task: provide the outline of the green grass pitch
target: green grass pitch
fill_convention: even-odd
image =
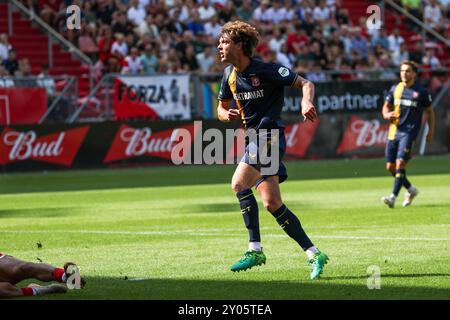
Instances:
[[[281,187],[284,202],[298,216],[314,243],[331,258],[320,281],[310,281],[305,256],[296,243],[287,236],[262,206],[259,197],[262,240],[268,264],[245,272],[233,273],[228,269],[246,250],[248,238],[237,202],[229,183],[235,166],[195,166],[81,171],[0,175],[0,251],[34,262],[39,260],[60,266],[66,261],[76,261],[88,283],[84,290],[71,290],[68,294],[48,296],[30,299],[340,299],[450,299],[450,156],[415,157],[408,167],[408,178],[422,191],[409,208],[400,207],[404,193],[402,189],[395,209],[387,209],[379,199],[391,192],[393,179],[385,172],[383,159],[288,162],[287,166],[290,177]],[[368,290],[368,266],[378,266],[381,272],[381,289]]]

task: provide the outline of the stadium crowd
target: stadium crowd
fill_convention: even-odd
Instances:
[[[433,69],[448,65],[448,61],[440,61],[436,54],[440,47],[430,38],[428,42],[416,41],[413,47],[407,45],[408,39],[404,39],[396,28],[388,34],[384,28],[370,30],[366,29],[366,17],[361,17],[358,25],[353,25],[348,12],[342,5],[342,0],[237,0],[231,1],[218,0],[22,0],[27,6],[95,61],[96,77],[108,72],[151,75],[161,73],[193,72],[197,73],[222,72],[223,66],[218,59],[216,46],[221,26],[228,21],[238,19],[254,24],[261,33],[261,40],[255,53],[266,61],[276,61],[293,69],[313,81],[322,81],[332,79],[356,79],[372,77],[379,79],[392,79],[398,76],[387,68],[397,68],[402,60],[409,58],[425,68]],[[434,28],[446,38],[450,39],[450,0],[397,0],[399,4]],[[3,62],[0,74],[28,75],[27,61],[17,61],[15,50],[8,42],[8,37],[4,33],[0,38],[0,57]],[[81,31],[66,29],[66,8],[73,3],[81,8]],[[352,74],[328,75],[325,71],[371,70],[371,73],[359,72]]]

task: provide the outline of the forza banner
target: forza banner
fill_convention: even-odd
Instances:
[[[115,78],[114,91],[115,116],[117,120],[137,119],[166,120],[187,120],[191,119],[189,84],[189,75],[160,75],[162,76],[142,77],[119,76]]]

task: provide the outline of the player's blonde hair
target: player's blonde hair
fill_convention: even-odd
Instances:
[[[403,60],[400,64],[400,69],[402,65],[406,65],[410,66],[413,71],[413,72],[417,74],[418,70],[418,66],[414,61],[408,60]]]
[[[243,53],[250,58],[253,54],[253,52],[259,41],[259,34],[255,27],[247,23],[240,21],[233,21],[225,24],[222,28],[220,34],[221,38],[224,35],[228,36],[235,44],[241,42],[242,44]]]

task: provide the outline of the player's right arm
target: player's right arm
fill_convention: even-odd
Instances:
[[[231,100],[219,100],[219,103],[217,111],[218,111],[218,118],[220,121],[227,122],[240,118],[240,110],[236,109],[230,109],[230,106]]]
[[[393,121],[393,120],[397,119],[397,117],[394,111],[390,111],[392,110],[392,105],[387,101],[385,101],[383,106],[382,109],[382,115],[385,120]]]

